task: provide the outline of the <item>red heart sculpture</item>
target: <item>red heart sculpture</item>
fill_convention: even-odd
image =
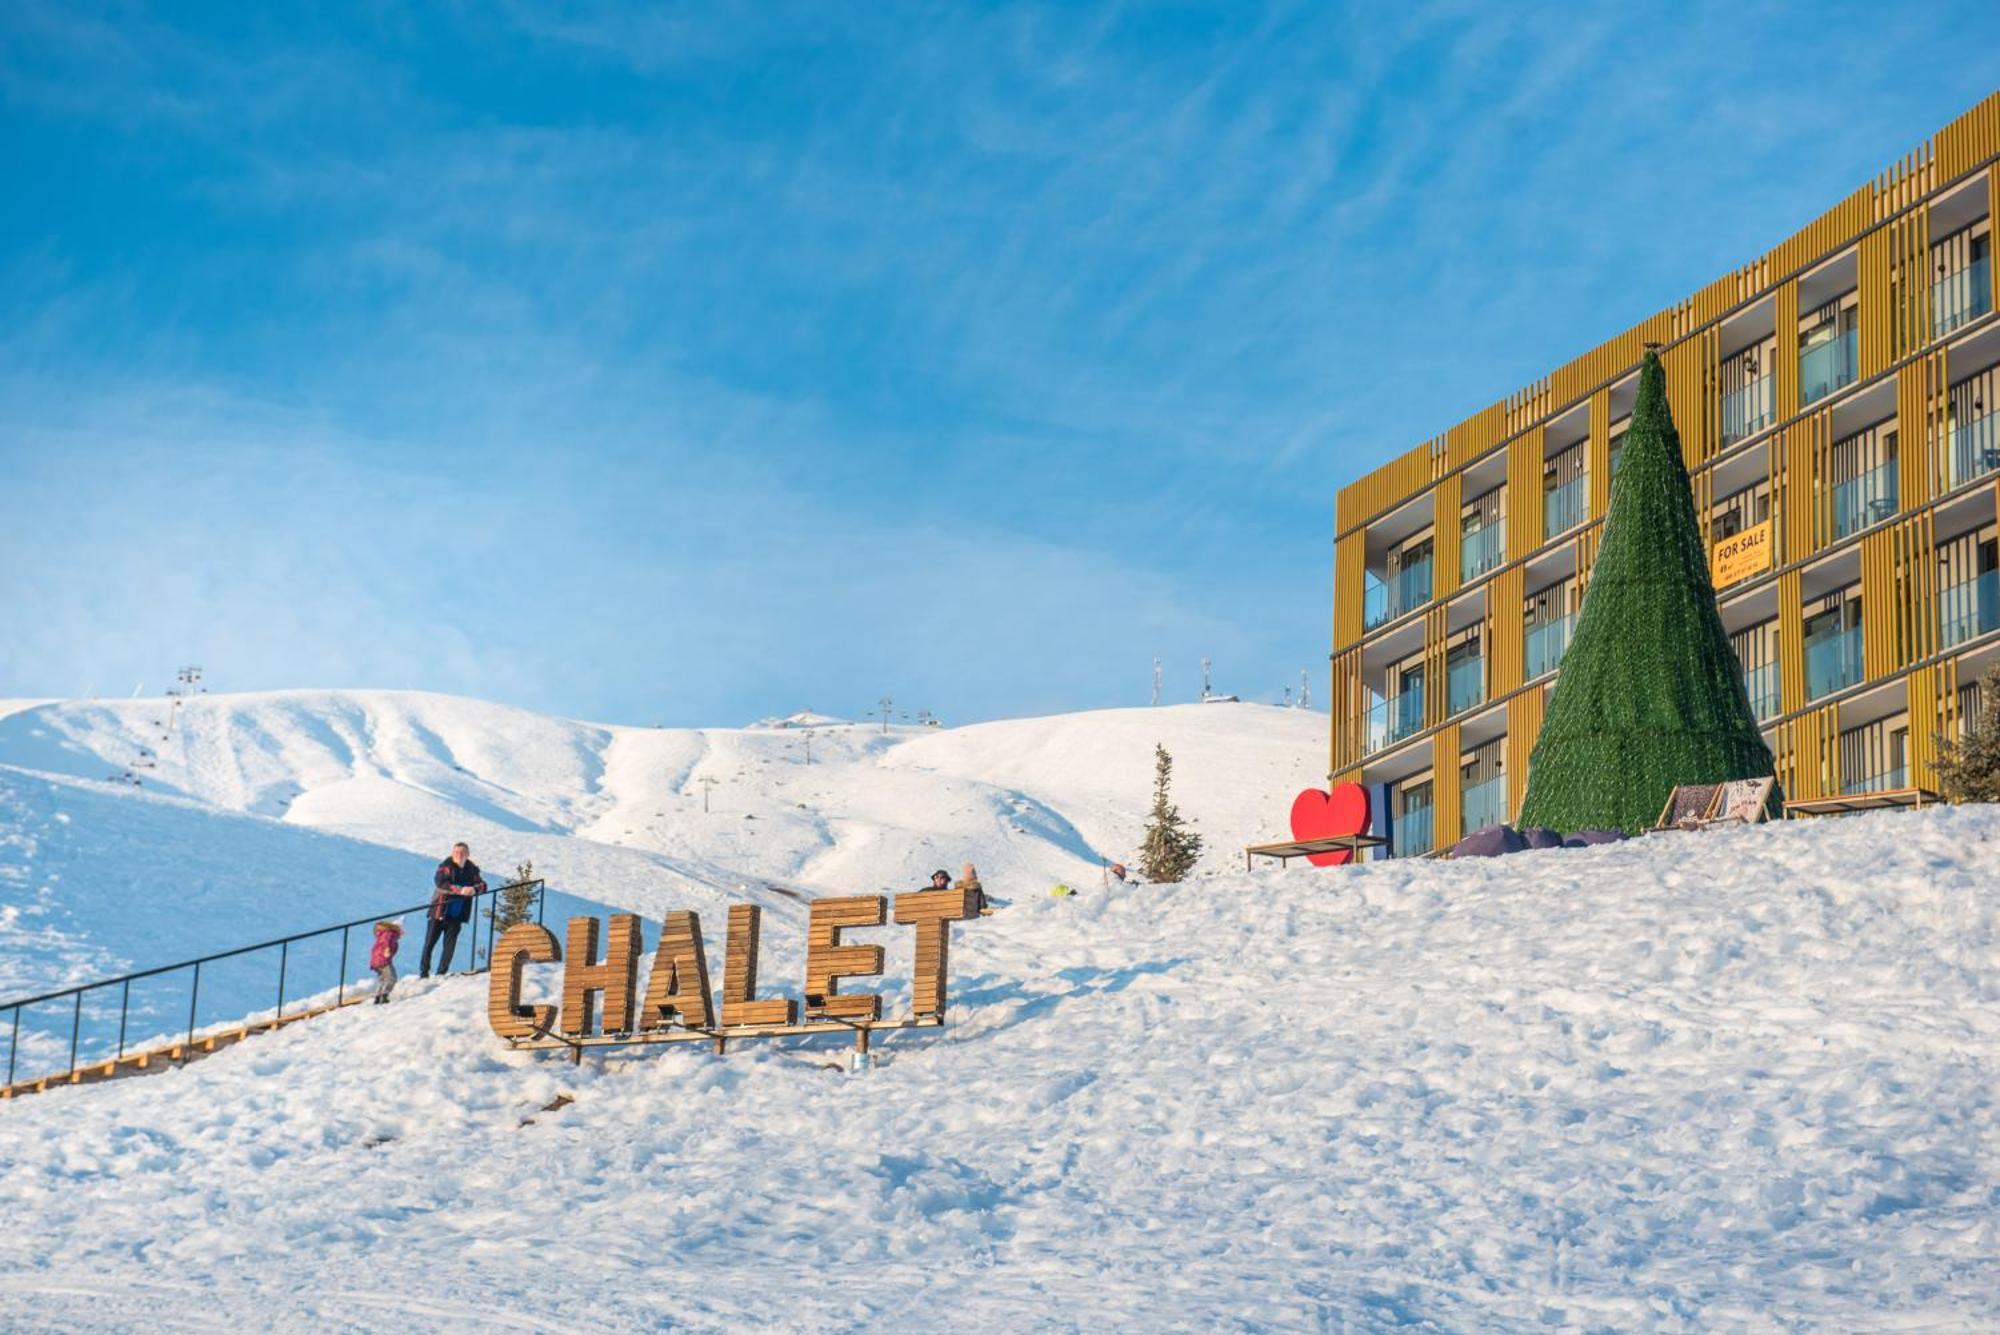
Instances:
[[[1372,819],[1367,791],[1358,783],[1348,782],[1337,785],[1330,793],[1316,789],[1303,790],[1295,799],[1289,817],[1294,838],[1302,841],[1333,836],[1367,833]],[[1350,862],[1356,856],[1352,849],[1340,849],[1308,855],[1308,861],[1314,866],[1337,866]]]

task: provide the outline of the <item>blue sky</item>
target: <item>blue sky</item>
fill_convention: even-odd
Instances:
[[[1269,699],[1309,668],[1320,692],[1329,637],[1332,494],[1344,482],[1777,242],[1995,86],[2000,10],[1992,5],[1392,6],[558,5],[97,7],[9,0],[0,19],[0,499],[0,695],[158,692],[181,662],[202,662],[217,689],[414,685],[625,723],[729,723],[801,707],[855,714],[884,694],[952,721],[1146,701],[1153,656],[1166,659],[1169,698],[1191,696],[1206,654],[1222,687]]]

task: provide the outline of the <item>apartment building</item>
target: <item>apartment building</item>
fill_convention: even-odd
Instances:
[[[1976,678],[2000,653],[2000,338],[1992,224],[2000,202],[2000,92],[1771,251],[1342,489],[1337,496],[1330,778],[1382,785],[1395,819],[1393,851],[1412,856],[1519,812],[1532,748],[1588,582],[1646,344],[1658,343],[1725,624],[1788,796],[1821,796],[1934,783],[1935,738],[1962,730],[1976,704]]]

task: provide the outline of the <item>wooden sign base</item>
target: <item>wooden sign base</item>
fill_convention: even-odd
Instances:
[[[870,1049],[870,1036],[873,1031],[916,1029],[942,1029],[945,1023],[941,1016],[887,1020],[855,1021],[814,1021],[776,1025],[729,1025],[706,1028],[679,1027],[635,1032],[571,1037],[540,1028],[532,1036],[507,1039],[510,1051],[569,1050],[574,1061],[580,1061],[583,1049],[712,1041],[718,1054],[723,1053],[730,1039],[837,1033],[853,1033],[857,1052],[867,1053]]]

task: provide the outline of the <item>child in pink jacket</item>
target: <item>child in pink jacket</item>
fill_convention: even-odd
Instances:
[[[393,963],[403,929],[399,923],[385,920],[377,923],[369,962],[377,977],[377,985],[373,1000],[375,1004],[386,1004],[397,978]]]

